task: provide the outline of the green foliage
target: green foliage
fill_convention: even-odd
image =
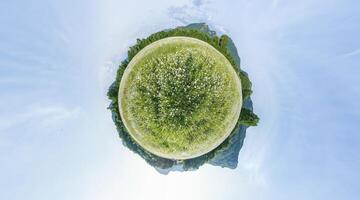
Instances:
[[[252,82],[251,84],[250,80],[245,72],[241,71],[240,73],[240,77],[242,86],[242,89],[243,99],[249,98],[252,93],[251,86],[252,88]]]
[[[227,48],[226,47],[229,41],[229,37],[226,35],[222,35],[219,40],[219,46],[223,48]]]
[[[256,126],[259,121],[259,117],[250,110],[245,108],[242,108],[240,118],[238,122],[239,124],[247,126]]]

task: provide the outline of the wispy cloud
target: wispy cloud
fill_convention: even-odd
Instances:
[[[79,115],[80,111],[80,107],[71,108],[59,105],[49,105],[45,106],[37,105],[31,105],[21,112],[11,113],[5,113],[2,115],[0,115],[0,131],[4,131],[21,125],[21,126],[34,124],[40,128],[44,128],[52,126],[56,126],[57,124],[65,121],[69,119],[74,119]]]
[[[210,21],[211,17],[208,13],[205,8],[205,5],[209,3],[208,1],[199,0],[195,0],[188,4],[181,6],[170,7],[168,10],[169,15],[174,19],[184,24],[187,24],[195,22],[205,22]]]
[[[355,56],[360,54],[360,49],[356,49],[356,50],[351,51],[341,55],[341,57],[350,57]]]
[[[273,8],[276,8],[278,6],[279,0],[273,0],[272,3]]]

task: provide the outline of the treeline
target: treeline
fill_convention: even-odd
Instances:
[[[185,36],[195,38],[206,42],[214,47],[219,51],[230,61],[233,66],[237,66],[236,62],[234,60],[229,53],[226,47],[228,40],[228,36],[226,35],[222,35],[221,37],[215,36],[211,36],[205,33],[195,29],[191,29],[179,27],[174,29],[169,30],[165,30],[155,33],[144,39],[137,39],[137,43],[133,46],[129,48],[128,53],[128,59],[129,61],[140,51],[145,47],[150,44],[154,42],[168,37],[181,36]]]
[[[179,36],[183,36],[192,37],[206,42],[211,45],[223,54],[227,58],[234,68],[238,74],[241,80],[242,86],[243,99],[247,98],[252,94],[251,85],[252,85],[246,73],[242,71],[233,58],[228,50],[227,46],[229,41],[229,37],[227,35],[223,35],[219,37],[215,35],[216,36],[211,36],[208,34],[203,32],[196,29],[191,29],[184,27],[181,27],[169,30],[165,30],[155,33],[144,39],[138,39],[135,45],[129,48],[128,53],[127,59],[123,61],[119,67],[118,75],[116,78],[119,85],[120,80],[122,76],[121,72],[138,52],[148,45],[154,42],[168,37]]]

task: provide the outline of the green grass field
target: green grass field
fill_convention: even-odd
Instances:
[[[134,140],[147,150],[159,156],[172,159],[184,159],[193,158],[204,154],[215,148],[228,137],[238,121],[242,104],[241,81],[230,62],[218,51],[210,45],[200,40],[188,37],[169,37],[157,41],[147,46],[138,53],[128,65],[121,80],[118,98],[120,114],[126,128]]]

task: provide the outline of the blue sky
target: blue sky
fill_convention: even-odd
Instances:
[[[213,0],[137,1],[117,1],[113,0],[91,1],[80,0],[75,2],[68,0],[48,1],[42,0],[28,1],[0,1],[0,199],[12,200],[29,199],[39,200],[46,199],[128,199],[257,199],[335,199],[358,200],[360,172],[360,134],[360,77],[360,2],[353,0],[304,0],[300,1],[264,0],[242,1],[229,0],[217,1]],[[117,65],[125,56],[128,45],[134,44],[136,38],[144,37],[158,30],[192,22],[206,22],[219,32],[229,34],[235,42],[242,60],[242,66],[249,74],[253,82],[253,99],[255,111],[261,118],[260,126],[249,128],[240,156],[238,169],[233,170],[204,165],[199,171],[182,173],[176,172],[165,176],[158,173],[140,158],[121,145],[109,112],[106,108],[109,103],[105,95],[109,84],[113,81]]]

